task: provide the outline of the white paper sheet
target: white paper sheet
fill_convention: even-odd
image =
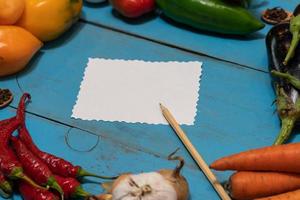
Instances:
[[[202,68],[202,62],[149,62],[133,60],[111,60],[94,58],[90,58],[83,77],[76,103],[73,109],[72,117],[87,120],[122,121],[131,123],[168,124],[162,115],[160,110],[159,103],[164,104],[173,114],[180,124],[193,125],[197,110],[198,94],[200,86],[200,79]]]

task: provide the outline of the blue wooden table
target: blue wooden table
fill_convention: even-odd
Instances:
[[[8,78],[1,79],[1,88],[9,88],[15,94],[15,99],[9,107],[0,111],[0,120],[14,115],[18,100],[24,91],[29,92],[32,96],[32,101],[27,108],[27,117],[28,127],[36,143],[45,150],[65,158],[90,170],[100,174],[113,175],[129,171],[135,173],[147,171],[152,171],[162,168],[173,168],[175,163],[167,161],[166,156],[178,147],[181,147],[180,155],[184,157],[187,164],[183,171],[190,185],[191,193],[191,200],[205,199],[212,200],[220,199],[205,177],[169,126],[161,125],[132,124],[120,122],[90,121],[77,120],[70,117],[76,98],[85,67],[89,57],[128,59],[137,59],[151,61],[203,61],[203,71],[197,115],[194,126],[182,126],[188,136],[208,163],[222,156],[248,149],[268,145],[272,143],[279,130],[279,121],[272,105],[275,97],[267,70],[267,59],[264,42],[265,35],[270,26],[250,36],[243,38],[235,38],[206,33],[188,28],[154,15],[137,21],[123,19],[118,16],[107,3],[95,5],[89,4],[84,5],[82,19],[69,31],[56,41],[46,44],[40,52],[32,61],[24,72]],[[296,6],[298,0],[272,0],[268,1],[254,1],[253,10],[258,16],[263,9],[278,6],[291,10]],[[90,192],[96,194],[103,191],[99,184],[99,180],[89,179],[97,183],[88,182],[84,184],[84,188]],[[226,181],[231,172],[223,173],[215,172],[220,181]],[[300,136],[293,136],[292,141],[300,141]]]

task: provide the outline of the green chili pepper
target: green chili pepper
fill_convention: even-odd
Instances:
[[[237,5],[233,3],[229,3],[223,0],[156,0],[156,2],[161,9],[165,15],[178,22],[184,24],[191,26],[198,29],[210,31],[220,33],[226,34],[245,35],[256,31],[262,29],[265,25],[257,19],[247,10],[241,6]]]
[[[291,32],[293,36],[292,41],[287,54],[284,61],[284,65],[287,65],[290,59],[294,56],[295,52],[296,49],[299,43],[300,39],[300,15],[297,16],[292,18],[290,24],[290,32]]]

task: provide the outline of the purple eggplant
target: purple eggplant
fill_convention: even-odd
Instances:
[[[300,39],[300,5],[294,10],[294,16],[289,23],[282,23],[275,26],[268,32],[266,39],[266,45],[268,54],[269,68],[273,78],[273,84],[277,97],[276,102],[278,114],[281,120],[281,129],[279,134],[273,145],[278,145],[284,143],[289,137],[297,121],[300,121],[300,50],[300,45],[298,44]]]

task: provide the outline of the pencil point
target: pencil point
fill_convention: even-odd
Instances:
[[[161,104],[163,103],[159,103],[161,110],[164,110],[166,108]]]

